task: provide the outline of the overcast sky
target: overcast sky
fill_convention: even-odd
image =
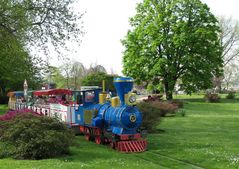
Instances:
[[[121,44],[120,40],[126,35],[127,31],[130,27],[128,21],[130,17],[134,16],[136,4],[143,0],[78,0],[77,6],[75,8],[81,12],[85,11],[86,12],[83,18],[84,22],[84,29],[86,33],[82,39],[81,47],[78,47],[71,45],[76,51],[68,53],[69,57],[82,63],[88,67],[91,63],[95,63],[103,65],[110,74],[112,69],[116,73],[121,74],[122,68],[122,55],[123,47]],[[239,19],[239,9],[238,11],[239,4],[239,0],[201,0],[205,3],[211,8],[212,13],[218,16],[224,15],[225,16],[231,16],[235,19]],[[56,63],[54,58],[51,63]]]

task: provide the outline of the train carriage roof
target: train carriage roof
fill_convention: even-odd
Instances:
[[[23,97],[24,96],[24,92],[22,91],[14,91],[12,92],[8,92],[7,95],[9,97],[14,97],[14,96],[18,97],[22,96]]]
[[[60,95],[61,94],[72,95],[72,91],[68,89],[50,89],[48,90],[43,90],[35,91],[32,93],[36,96],[49,95]]]
[[[7,95],[9,97],[24,97],[24,91],[10,91],[12,92],[8,92]],[[28,90],[27,93],[29,95],[33,95],[31,94],[35,91],[31,90]]]

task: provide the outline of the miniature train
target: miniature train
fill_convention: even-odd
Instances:
[[[9,95],[9,109],[15,110],[30,109],[39,114],[52,117],[55,117],[81,133],[85,135],[86,140],[94,140],[96,144],[107,144],[118,151],[125,152],[144,152],[147,148],[147,141],[143,138],[139,128],[142,122],[142,115],[135,105],[136,101],[135,94],[130,92],[133,86],[133,78],[123,77],[119,78],[115,78],[114,83],[118,96],[110,98],[108,93],[105,91],[104,82],[103,85],[103,89],[95,87],[77,91],[73,91],[65,89],[56,89],[33,91],[28,91],[24,100],[24,92],[11,92]]]

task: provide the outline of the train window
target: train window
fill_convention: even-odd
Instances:
[[[77,97],[76,95],[77,99],[77,104],[80,104],[78,105],[83,104],[83,92],[79,92],[81,93],[77,93]]]
[[[89,92],[85,92],[85,102],[94,102],[95,95],[94,91],[87,91]]]

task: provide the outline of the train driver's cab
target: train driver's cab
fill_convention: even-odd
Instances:
[[[92,104],[97,104],[99,101],[99,94],[101,90],[102,89],[93,89],[91,90],[87,90],[73,91],[74,95],[77,105],[82,106],[88,106]]]

